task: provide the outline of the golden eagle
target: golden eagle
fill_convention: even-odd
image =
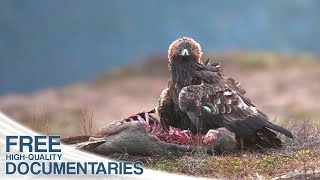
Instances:
[[[196,41],[188,37],[183,37],[174,41],[170,46],[168,51],[169,67],[171,74],[167,87],[161,93],[157,110],[159,114],[162,127],[166,130],[171,126],[183,129],[188,129],[193,133],[198,133],[205,134],[211,129],[215,129],[220,127],[224,127],[236,134],[237,139],[242,147],[245,146],[257,145],[265,147],[281,147],[281,142],[272,130],[279,132],[288,137],[293,137],[292,133],[284,128],[268,121],[268,117],[255,106],[245,94],[245,90],[240,87],[238,82],[234,79],[225,77],[220,69],[220,63],[214,63],[210,64],[209,61],[202,63],[201,58],[202,54],[201,47]]]

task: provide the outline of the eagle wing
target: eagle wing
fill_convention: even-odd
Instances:
[[[205,123],[213,127],[225,127],[237,134],[238,136],[246,138],[256,132],[256,131],[266,127],[282,133],[288,137],[292,137],[292,133],[280,126],[275,125],[268,121],[268,117],[266,115],[259,111],[257,107],[251,103],[250,99],[244,96],[245,92],[240,86],[238,82],[230,78],[228,79],[223,76],[217,65],[204,65],[203,68],[196,72],[196,77],[201,79],[202,83],[198,85],[192,85],[182,88],[179,94],[179,106],[181,110],[187,113],[196,126],[200,123],[197,121],[205,121]]]

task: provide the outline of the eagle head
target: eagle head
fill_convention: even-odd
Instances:
[[[168,55],[169,62],[171,65],[172,61],[183,61],[192,60],[197,62],[201,62],[200,60],[202,55],[201,48],[200,44],[195,41],[194,39],[187,37],[184,37],[180,38],[171,43],[170,48],[169,46]]]

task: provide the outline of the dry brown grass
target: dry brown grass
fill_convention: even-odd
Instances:
[[[134,161],[136,160],[143,161],[146,166],[153,169],[169,172],[209,178],[238,179],[268,179],[292,173],[291,176],[300,177],[297,179],[303,179],[308,176],[310,179],[318,177],[320,178],[320,174],[315,174],[320,171],[320,151],[319,147],[320,143],[320,127],[311,122],[306,122],[302,123],[295,123],[291,129],[296,139],[293,140],[282,137],[284,141],[284,147],[281,149],[266,149],[259,151],[240,151],[236,153],[214,156],[202,153],[197,153],[187,154],[181,157],[135,157],[127,155],[114,155],[114,158],[121,160],[127,160]]]
[[[29,94],[9,95],[0,97],[0,108],[3,112],[16,119],[25,125],[43,133],[47,133],[44,127],[46,123],[46,118],[49,119],[50,129],[50,134],[70,135],[74,135],[86,133],[83,128],[83,110],[82,106],[87,108],[86,119],[91,119],[93,126],[90,131],[94,132],[101,127],[117,119],[121,119],[137,112],[153,109],[157,104],[158,96],[166,85],[169,74],[167,67],[166,55],[163,56],[151,57],[144,62],[107,73],[93,82],[85,82],[64,87],[47,89],[42,90]],[[308,119],[316,122],[320,122],[320,104],[315,100],[320,99],[320,84],[319,80],[320,74],[320,64],[316,57],[305,55],[287,55],[267,53],[254,53],[235,52],[215,55],[207,55],[204,59],[210,57],[211,61],[221,62],[227,76],[235,78],[241,82],[243,87],[247,90],[247,94],[256,105],[264,112],[269,115],[271,120],[276,119],[284,120],[287,119]],[[90,116],[94,114],[92,118]]]
[[[81,104],[81,112],[82,124],[79,125],[82,127],[84,135],[93,135],[93,114],[92,112],[90,113],[85,110]],[[87,115],[90,114],[90,116]]]
[[[217,156],[209,156],[200,152],[178,158],[162,157],[153,157],[147,158],[123,156],[114,156],[121,159],[143,160],[148,167],[161,170],[198,176],[213,177],[232,179],[257,179],[261,176],[268,178],[297,171],[302,173],[316,171],[319,166],[319,145],[320,103],[316,100],[320,99],[320,62],[318,58],[307,55],[294,55],[267,53],[254,53],[234,52],[214,55],[208,55],[203,58],[209,58],[213,61],[221,62],[228,76],[234,77],[241,82],[251,100],[277,124],[283,125],[292,130],[297,138],[293,141],[284,138],[284,148],[280,150],[266,150],[262,152],[241,152],[237,154]],[[24,95],[9,95],[0,97],[0,110],[16,119],[23,124],[37,131],[48,134],[58,134],[64,136],[69,136],[83,134],[87,135],[94,134],[99,127],[103,127],[111,122],[145,110],[150,110],[156,106],[159,94],[166,85],[169,73],[168,74],[166,55],[151,57],[145,62],[107,73],[93,82],[85,82],[56,89],[46,89]]]

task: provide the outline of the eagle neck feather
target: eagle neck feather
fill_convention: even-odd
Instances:
[[[169,88],[171,92],[172,97],[175,103],[177,103],[179,94],[182,88],[193,84],[193,81],[194,75],[199,65],[198,63],[190,58],[188,59],[176,59],[172,61],[169,65],[169,66],[171,73],[171,81],[169,85]]]

